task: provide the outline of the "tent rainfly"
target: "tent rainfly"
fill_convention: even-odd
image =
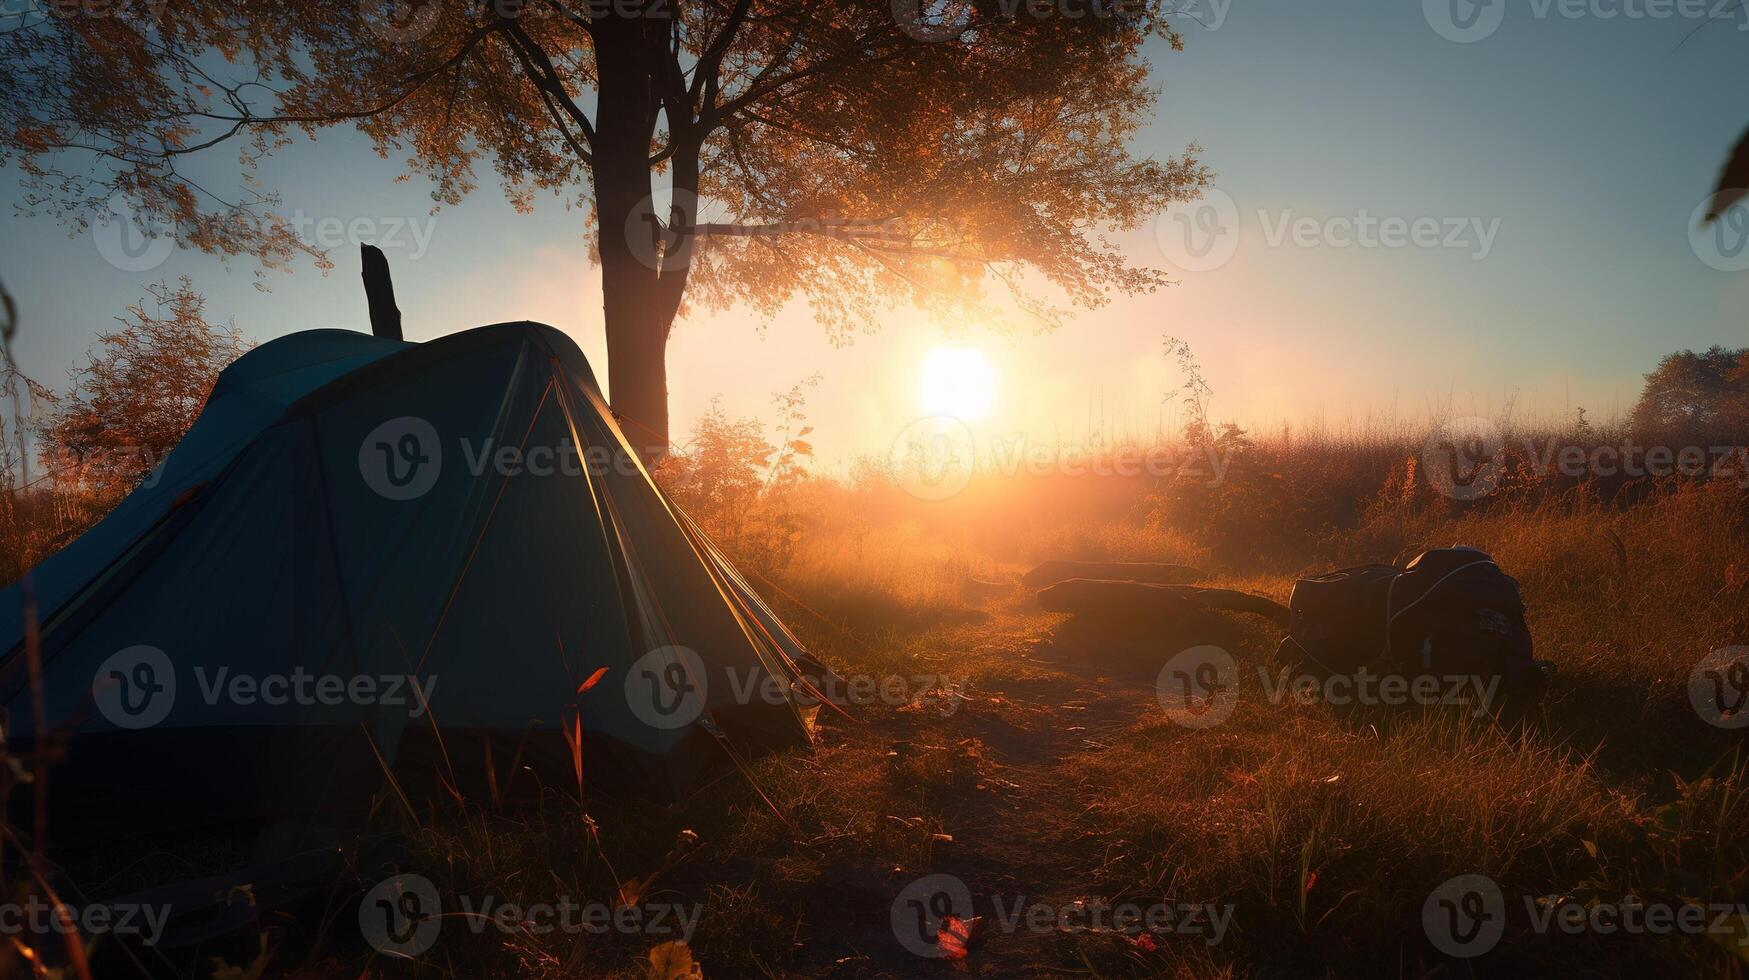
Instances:
[[[579,348],[555,328],[528,322],[493,325],[418,344],[338,330],[305,331],[257,347],[223,372],[199,420],[149,480],[106,519],[34,571],[49,730],[64,733],[65,757],[49,774],[56,819],[84,816],[141,826],[360,807],[394,780],[403,792],[525,792],[577,778],[672,801],[759,751],[809,744],[817,701],[805,695],[820,668],[726,559],[652,481],[613,417]],[[35,740],[19,585],[0,595],[0,704],[14,751]]]

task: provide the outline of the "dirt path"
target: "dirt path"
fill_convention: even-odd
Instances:
[[[1093,797],[1081,784],[1077,759],[1110,745],[1158,705],[1153,688],[1162,646],[1158,638],[1089,635],[1061,616],[1038,611],[1028,596],[1003,596],[986,601],[977,621],[943,629],[930,637],[931,652],[918,654],[918,669],[963,682],[963,696],[946,711],[933,707],[874,716],[857,730],[828,737],[879,739],[890,753],[937,753],[958,774],[927,801],[938,812],[942,831],[953,839],[937,844],[926,869],[836,869],[841,876],[868,884],[858,902],[864,927],[848,938],[861,955],[831,966],[864,965],[876,972],[910,976],[949,972],[946,965],[917,958],[895,934],[892,906],[915,898],[923,879],[946,874],[962,885],[973,911],[984,918],[982,936],[967,964],[973,974],[996,976],[1069,972],[1087,975],[1068,932],[1011,925],[1014,909],[1042,903],[1055,910],[1110,896],[1098,880],[1111,840],[1087,815]]]

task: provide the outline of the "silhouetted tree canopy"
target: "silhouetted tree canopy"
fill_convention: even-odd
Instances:
[[[836,340],[878,325],[891,304],[908,300],[944,319],[995,319],[990,285],[1045,322],[1164,282],[1158,271],[1134,267],[1104,233],[1134,227],[1172,202],[1193,198],[1211,177],[1189,150],[1165,161],[1132,157],[1128,142],[1157,104],[1141,49],[1151,35],[1180,46],[1158,0],[1108,0],[1036,5],[977,0],[544,0],[189,3],[115,0],[131,16],[27,15],[0,37],[0,157],[23,167],[31,203],[81,227],[122,194],[148,216],[173,223],[183,245],[281,266],[312,249],[276,213],[278,198],[252,176],[261,160],[299,134],[349,124],[432,183],[438,204],[456,204],[493,169],[505,194],[521,210],[550,195],[588,214],[603,275],[604,313],[616,410],[666,444],[665,341],[688,302],[714,308],[738,301],[765,315],[803,297]],[[228,142],[244,176],[235,191],[191,179],[186,159]]]
[[[1667,355],[1646,378],[1642,393],[1630,416],[1634,430],[1650,434],[1668,433],[1732,436],[1739,440],[1749,435],[1749,349],[1730,350],[1716,345],[1703,352],[1683,351]]]

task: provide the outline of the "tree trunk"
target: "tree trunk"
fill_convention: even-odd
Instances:
[[[655,115],[643,31],[653,29],[645,18],[609,16],[594,22],[599,80],[593,168],[611,403],[628,440],[648,463],[664,456],[669,446],[665,353],[668,325],[659,314],[659,272],[651,243],[657,230],[651,205],[651,172],[648,160]]]
[[[666,371],[666,332],[647,312],[616,314],[613,294],[635,292],[622,283],[617,289],[611,283],[612,274],[604,261],[604,293],[609,297],[604,303],[611,404],[628,440],[647,464],[668,454],[670,441]],[[619,296],[620,303],[648,306],[647,290],[643,296]]]

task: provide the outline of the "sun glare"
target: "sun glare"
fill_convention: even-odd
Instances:
[[[922,404],[927,411],[968,420],[980,418],[988,412],[993,402],[995,382],[993,365],[980,350],[968,348],[935,348],[925,357],[922,368],[920,390]]]

